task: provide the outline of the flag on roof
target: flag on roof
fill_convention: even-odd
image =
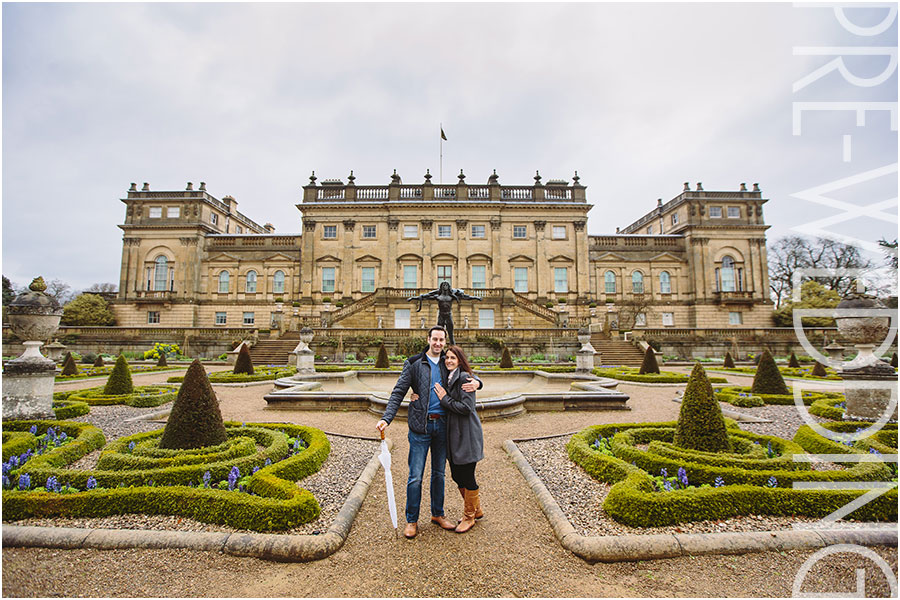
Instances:
[[[440,131],[441,139],[445,141],[447,141],[447,138],[443,130],[442,126],[441,125]]]

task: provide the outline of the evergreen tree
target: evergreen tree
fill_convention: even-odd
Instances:
[[[104,366],[104,362],[102,356],[103,355],[98,354],[93,364],[94,367],[100,367]]]
[[[827,372],[824,366],[820,362],[816,362],[810,374],[815,377],[821,377],[823,378],[827,376]]]
[[[773,394],[788,395],[790,392],[771,354],[766,349],[762,355],[754,378],[751,390],[753,394]]]
[[[702,366],[697,362],[691,374],[683,396],[673,444],[679,447],[706,452],[731,452],[731,446],[719,404],[715,397],[710,383]]]
[[[71,352],[67,352],[62,365],[62,370],[61,375],[68,376],[77,375],[79,372],[79,370]]]
[[[639,374],[659,374],[660,372],[658,364],[655,355],[654,349],[648,345],[644,355],[642,364],[639,371]]]
[[[730,352],[726,352],[723,365],[726,368],[735,368],[735,364],[732,356]]]
[[[252,361],[248,347],[246,344],[242,345],[237,357],[233,371],[236,374],[245,374],[252,375],[254,372]]]
[[[897,368],[898,368],[898,357],[897,352],[894,352],[891,359],[890,363],[892,367]]]
[[[514,365],[511,356],[509,349],[504,345],[502,353],[500,364],[500,368],[504,368],[506,369],[513,368]]]
[[[166,353],[160,350],[159,355],[156,366],[160,367],[164,367],[168,366],[167,362]]]
[[[794,352],[792,351],[789,358],[788,365],[791,368],[800,368],[800,364]]]
[[[121,395],[133,393],[134,388],[130,371],[127,361],[123,355],[119,355],[112,371],[104,388],[104,395]]]
[[[378,355],[375,364],[375,368],[390,368],[390,363],[387,351],[385,346],[383,342],[379,345]]]
[[[197,358],[188,368],[159,443],[161,449],[191,449],[217,445],[227,441],[227,436],[218,401],[203,367]]]

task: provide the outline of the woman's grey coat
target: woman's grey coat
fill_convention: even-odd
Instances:
[[[483,436],[481,423],[475,407],[475,393],[463,391],[461,385],[470,379],[468,373],[458,370],[451,378],[448,384],[447,392],[440,402],[447,412],[447,433],[449,456],[454,464],[467,464],[477,462],[483,459]]]

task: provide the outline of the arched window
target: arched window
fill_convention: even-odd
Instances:
[[[735,270],[734,261],[731,256],[726,255],[722,259],[722,265],[720,274],[721,278],[720,289],[724,292],[732,292],[736,290],[735,283]]]
[[[616,277],[614,272],[610,270],[606,271],[604,276],[605,286],[605,293],[610,294],[616,294]]]
[[[274,273],[273,282],[273,293],[279,294],[284,293],[285,276],[283,271],[279,270]]]
[[[219,273],[218,284],[218,293],[229,293],[229,282],[230,276],[228,271],[223,271]]]
[[[257,275],[256,271],[252,270],[247,272],[246,276],[245,291],[247,293],[256,293],[257,285]]]
[[[169,269],[168,268],[168,261],[166,257],[161,255],[155,259],[154,282],[153,291],[167,291],[167,282]]]
[[[660,294],[671,294],[671,287],[670,274],[666,271],[662,271],[659,276],[660,290]]]
[[[632,290],[634,294],[644,294],[644,289],[643,274],[639,271],[634,271],[632,275]]]

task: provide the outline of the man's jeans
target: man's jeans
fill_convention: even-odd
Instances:
[[[431,516],[443,516],[445,477],[445,467],[447,455],[446,419],[444,415],[439,419],[427,418],[426,434],[417,433],[410,430],[408,434],[409,448],[409,475],[407,486],[406,518],[408,523],[418,522],[422,493],[422,486],[423,476],[427,454],[430,448],[432,461],[430,486],[431,504]]]

